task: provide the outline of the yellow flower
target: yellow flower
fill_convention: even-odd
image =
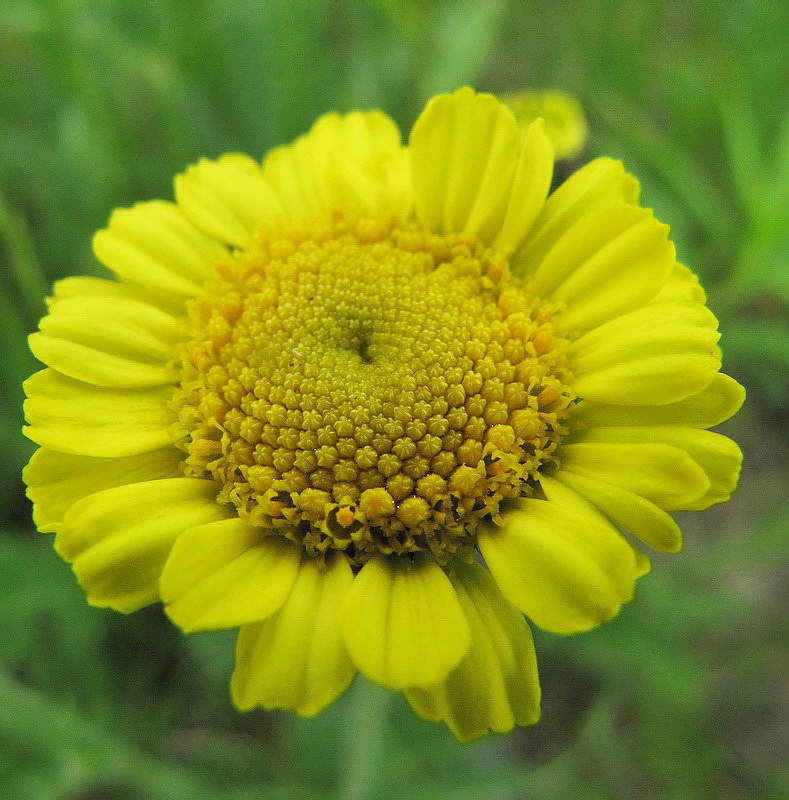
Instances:
[[[552,141],[555,159],[573,159],[578,156],[586,143],[588,136],[588,128],[582,107],[575,97],[565,92],[556,90],[538,91],[525,90],[500,97],[502,102],[510,108],[524,131],[538,118],[543,118],[547,132]]]
[[[95,253],[115,279],[71,278],[61,281],[30,347],[48,367],[27,381],[27,434],[40,446],[25,473],[39,529],[56,533],[55,548],[72,566],[91,603],[129,612],[159,600],[183,631],[240,627],[231,691],[238,708],[277,707],[314,715],[346,689],[358,669],[380,685],[403,691],[420,717],[444,721],[461,741],[535,722],[539,713],[539,688],[531,634],[522,614],[550,632],[577,633],[614,616],[649,563],[622,530],[658,551],[679,551],[680,531],[666,511],[703,508],[728,498],[736,483],[741,454],[731,440],[706,430],[733,415],[744,398],[740,385],[720,373],[717,324],[691,271],[677,263],[667,228],[637,204],[638,183],[617,162],[601,158],[586,165],[551,195],[552,147],[540,121],[524,137],[510,111],[494,98],[465,89],[430,100],[404,147],[395,124],[381,112],[325,115],[302,139],[268,153],[261,165],[241,154],[201,161],[175,180],[176,202],[152,201],[116,211],[94,242]]]

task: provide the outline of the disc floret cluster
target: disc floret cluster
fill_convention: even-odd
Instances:
[[[419,226],[358,220],[351,223],[340,217],[325,224],[262,232],[251,249],[218,266],[212,286],[190,305],[188,342],[181,348],[177,438],[188,454],[184,465],[188,477],[213,477],[221,486],[217,501],[233,504],[246,522],[302,544],[311,556],[338,548],[359,566],[376,552],[399,554],[427,550],[443,562],[456,551],[471,559],[479,520],[498,516],[503,501],[532,494],[538,470],[549,461],[558,444],[573,395],[564,353],[567,342],[554,334],[551,322],[554,308],[537,300],[510,273],[507,261],[486,250],[474,236],[440,236]]]

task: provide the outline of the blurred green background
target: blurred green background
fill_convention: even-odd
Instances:
[[[0,797],[12,800],[240,800],[249,798],[615,800],[789,798],[789,636],[786,551],[789,354],[789,7],[784,0],[677,0],[572,2],[500,0],[3,0],[0,10],[0,605]],[[25,346],[53,280],[73,273],[100,273],[90,251],[90,239],[115,206],[172,194],[172,176],[198,157],[239,149],[257,156],[304,131],[323,110],[382,107],[407,131],[428,96],[464,83],[499,94],[527,87],[568,89],[584,103],[592,132],[584,159],[600,154],[618,156],[642,180],[643,198],[672,229],[681,259],[698,271],[722,327],[726,370],[749,387],[745,410],[724,428],[746,451],[742,488],[730,503],[700,515],[685,515],[686,549],[681,556],[657,557],[634,602],[612,623],[590,634],[566,639],[536,632],[544,695],[543,720],[535,727],[461,747],[442,727],[415,719],[402,698],[357,682],[343,699],[313,721],[263,711],[240,715],[231,706],[226,683],[232,666],[232,634],[181,636],[156,608],[127,617],[90,608],[46,536],[34,533],[19,474],[33,447],[20,436],[21,381],[38,367]]]

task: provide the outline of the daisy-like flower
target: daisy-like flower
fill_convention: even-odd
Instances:
[[[336,698],[359,670],[379,685],[403,691],[418,715],[445,722],[461,741],[536,722],[540,688],[528,622],[561,634],[587,630],[614,616],[649,565],[640,548],[679,551],[680,530],[666,511],[705,508],[730,497],[742,458],[734,442],[707,429],[730,417],[744,400],[741,386],[720,372],[717,325],[694,275],[676,260],[668,229],[637,203],[638,184],[616,160],[593,160],[548,197],[552,173],[551,144],[539,120],[524,135],[510,111],[493,97],[465,89],[430,100],[404,147],[396,125],[381,112],[325,115],[307,135],[257,161],[238,154],[200,162],[175,179],[176,202],[152,201],[116,211],[93,243],[97,258],[114,273],[113,279],[71,278],[61,281],[30,347],[48,367],[27,381],[27,433],[40,447],[25,472],[38,528],[56,533],[55,548],[72,566],[91,603],[128,613],[159,600],[183,631],[240,627],[231,691],[238,708],[284,708],[312,716]]]
[[[524,90],[500,97],[503,103],[510,108],[520,125],[527,131],[529,126],[538,118],[542,118],[552,142],[555,159],[573,159],[578,156],[586,143],[588,136],[588,129],[582,106],[575,97],[565,92],[557,90],[536,91],[532,90]]]

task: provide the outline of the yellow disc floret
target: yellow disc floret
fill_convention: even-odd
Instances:
[[[188,454],[184,466],[187,476],[212,478],[220,484],[219,503],[233,504],[246,522],[298,542],[313,556],[340,548],[358,566],[376,553],[431,552],[442,564],[451,553],[471,554],[479,520],[498,515],[502,501],[532,494],[539,470],[550,461],[563,433],[562,421],[573,398],[564,353],[567,342],[554,334],[551,321],[554,309],[531,295],[526,285],[512,277],[506,260],[484,249],[473,236],[436,235],[415,224],[362,220],[351,223],[341,217],[320,224],[262,231],[248,250],[217,266],[214,280],[190,306],[187,337],[180,353],[181,382],[174,398],[179,417],[175,438]]]

